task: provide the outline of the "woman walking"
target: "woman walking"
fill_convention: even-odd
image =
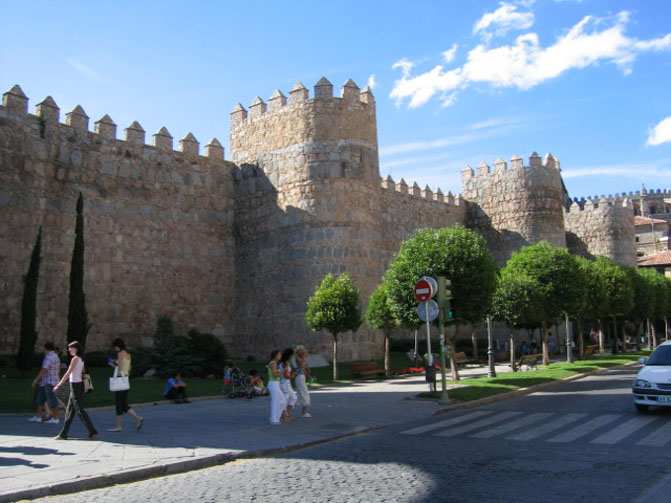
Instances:
[[[307,380],[310,376],[310,370],[307,364],[307,349],[301,345],[297,347],[296,356],[296,374],[295,381],[298,398],[296,405],[302,407],[301,418],[308,418],[312,416],[307,411],[307,409],[310,405],[310,398],[307,386]]]
[[[285,397],[286,403],[286,420],[293,420],[292,410],[297,400],[296,394],[291,385],[291,378],[295,376],[293,375],[290,360],[294,353],[293,348],[287,348],[282,353],[279,365],[280,374],[280,388]]]
[[[270,361],[267,366],[268,374],[268,389],[271,398],[270,413],[270,423],[274,425],[279,425],[281,421],[285,416],[284,410],[286,406],[286,401],[284,395],[281,390],[279,381],[281,372],[278,367],[278,364],[281,357],[281,354],[279,350],[273,350],[270,357]]]
[[[122,423],[123,413],[129,413],[136,421],[136,429],[141,430],[143,423],[143,418],[138,415],[128,404],[127,399],[129,389],[121,391],[115,391],[116,421],[116,427],[106,430],[112,432],[123,432]],[[123,376],[129,376],[131,367],[131,357],[126,348],[124,341],[117,337],[112,344],[113,348],[118,354],[117,360],[108,362],[111,367],[118,366],[118,375]]]
[[[68,369],[53,390],[57,392],[64,382],[68,379],[70,386],[70,392],[66,412],[66,416],[63,427],[58,435],[53,439],[60,440],[67,440],[69,429],[76,413],[89,432],[88,439],[91,440],[97,437],[98,432],[93,425],[83,405],[84,389],[84,384],[82,378],[82,374],[84,367],[84,363],[82,359],[83,349],[79,342],[73,341],[68,346],[68,351],[72,358]]]

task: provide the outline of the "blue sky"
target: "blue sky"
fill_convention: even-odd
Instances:
[[[107,113],[118,124],[119,138],[134,119],[147,130],[147,140],[164,125],[177,141],[191,131],[203,146],[216,136],[228,150],[229,113],[238,101],[247,107],[257,95],[266,101],[277,88],[286,95],[298,80],[310,89],[324,75],[338,89],[350,77],[362,88],[370,84],[376,97],[381,174],[455,193],[461,192],[460,174],[464,165],[493,164],[499,156],[507,161],[516,153],[526,159],[533,152],[554,154],[560,161],[565,182],[571,197],[650,189],[671,187],[671,7],[669,0],[622,0],[426,1],[198,1],[17,1],[0,0],[0,91],[18,83],[30,99],[30,109],[50,94],[61,108],[61,118],[78,103],[94,122]]]

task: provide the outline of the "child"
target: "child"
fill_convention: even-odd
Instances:
[[[258,374],[257,369],[253,369],[249,371],[250,383],[253,389],[253,391],[256,396],[265,396],[269,394],[268,389],[264,386],[264,382]]]
[[[228,394],[231,392],[231,375],[233,363],[229,361],[225,365],[223,371],[223,378],[224,387],[221,393]]]

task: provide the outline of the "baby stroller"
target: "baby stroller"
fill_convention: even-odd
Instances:
[[[231,391],[228,397],[233,398],[246,397],[250,399],[254,397],[253,389],[250,378],[236,366],[231,371]]]

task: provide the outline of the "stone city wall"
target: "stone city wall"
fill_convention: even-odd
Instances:
[[[116,126],[107,115],[95,123],[95,132],[88,131],[88,118],[80,105],[66,115],[66,124],[59,123],[60,111],[51,97],[38,104],[36,116],[27,113],[28,100],[17,85],[4,96],[0,114],[0,297],[4,300],[0,314],[0,345],[5,353],[17,351],[23,281],[39,225],[43,228],[42,258],[37,303],[38,346],[47,339],[64,346],[67,322],[69,274],[74,239],[75,205],[79,192],[83,193],[84,207],[85,266],[84,285],[91,328],[86,349],[107,349],[112,338],[120,336],[133,345],[150,342],[158,315],[170,314],[180,334],[192,327],[218,335],[224,342],[233,336],[232,290],[234,271],[234,244],[232,230],[234,207],[233,165],[223,160],[223,147],[214,139],[205,149],[207,157],[199,155],[198,142],[189,134],[180,143],[180,152],[172,150],[172,138],[164,127],[154,137],[154,146],[144,144],[144,131],[136,121],[126,129],[126,141],[116,139]]]

